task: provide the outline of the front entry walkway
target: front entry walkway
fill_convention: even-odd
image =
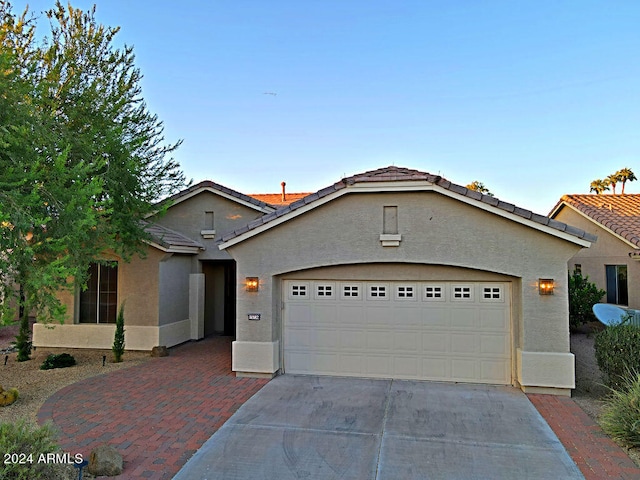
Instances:
[[[90,378],[63,388],[47,400],[38,413],[39,424],[51,419],[59,432],[59,445],[70,454],[81,453],[87,460],[91,450],[101,444],[108,444],[116,448],[124,457],[124,472],[119,479],[171,479],[185,463],[202,445],[242,404],[267,383],[265,379],[237,378],[232,374],[230,360],[231,340],[227,337],[210,337],[204,340],[172,348],[168,357],[152,359],[142,364],[105,375]]]

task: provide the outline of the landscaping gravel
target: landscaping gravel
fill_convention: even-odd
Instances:
[[[15,351],[8,353],[3,353],[0,359],[0,386],[6,389],[13,387],[17,388],[19,392],[19,399],[12,405],[5,407],[0,407],[0,422],[15,422],[22,417],[35,426],[37,422],[37,413],[46,399],[65,386],[86,378],[133,366],[150,359],[149,352],[125,352],[122,363],[112,363],[113,353],[109,350],[97,350],[58,348],[38,348],[31,354],[31,360],[17,363]],[[40,367],[47,356],[52,354],[69,353],[76,359],[77,364],[71,367],[58,369],[40,370]],[[0,327],[0,351],[4,352],[12,347],[11,342],[16,334],[11,335],[12,331],[18,332],[15,326],[9,327]],[[106,362],[103,367],[103,356],[106,356]]]

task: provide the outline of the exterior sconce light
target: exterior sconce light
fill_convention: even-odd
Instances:
[[[552,279],[544,279],[540,278],[538,286],[539,286],[539,294],[542,295],[553,295],[554,293],[554,280]]]
[[[249,292],[257,292],[259,289],[259,281],[258,277],[246,277],[245,283],[246,291]]]

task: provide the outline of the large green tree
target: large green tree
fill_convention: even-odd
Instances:
[[[35,311],[42,322],[62,318],[64,310],[56,295],[59,290],[85,284],[89,262],[99,257],[103,250],[112,250],[126,259],[142,251],[142,243],[147,237],[142,220],[152,213],[158,200],[184,187],[185,179],[177,163],[170,156],[180,143],[165,143],[162,122],[149,111],[141,96],[140,75],[131,47],[115,48],[113,40],[119,29],[103,26],[95,19],[95,7],[86,12],[58,2],[47,13],[51,30],[37,42],[35,19],[26,12],[15,15],[9,2],[0,0],[0,311],[4,321],[12,321],[18,309],[24,327],[29,312]]]

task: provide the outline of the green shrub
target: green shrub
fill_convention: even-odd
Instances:
[[[124,321],[124,303],[120,307],[118,315],[116,321],[116,328],[114,338],[114,342],[112,347],[112,351],[114,355],[114,360],[116,364],[122,361],[122,356],[125,350]]]
[[[604,431],[615,439],[625,444],[630,447],[640,446],[640,375],[634,372],[628,371],[625,381],[621,388],[612,390],[612,394],[608,399],[606,405],[600,418],[601,425]]]
[[[594,341],[596,360],[608,386],[618,389],[625,387],[629,371],[640,372],[640,328],[624,323],[613,325],[596,334]]]
[[[569,302],[569,315],[570,327],[574,329],[585,323],[597,320],[592,310],[593,305],[600,302],[606,291],[598,289],[594,283],[589,282],[589,276],[584,277],[575,270],[573,274],[569,274],[568,282]]]
[[[67,353],[62,353],[57,355],[53,354],[49,354],[39,369],[44,370],[58,368],[63,368],[72,366],[76,365],[76,361],[74,357]]]
[[[20,320],[20,326],[19,331],[16,337],[15,345],[17,349],[17,357],[16,357],[19,362],[30,360],[30,356],[32,348],[32,343],[30,339],[30,326],[28,316],[25,314],[23,314]]]
[[[23,421],[14,423],[0,423],[0,451],[3,455],[3,460],[8,459],[9,461],[0,462],[0,477],[4,480],[69,480],[77,478],[77,472],[72,465],[59,462],[46,461],[46,454],[62,453],[54,440],[55,436],[52,428],[48,425],[33,427]],[[71,462],[75,459],[72,454]]]

